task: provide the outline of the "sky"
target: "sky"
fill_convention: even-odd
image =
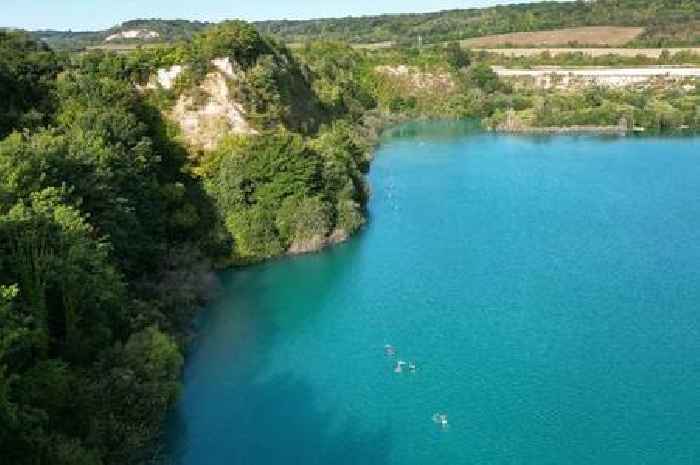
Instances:
[[[282,0],[0,0],[0,27],[20,28],[33,30],[42,29],[73,30],[99,30],[106,29],[129,19],[145,18],[186,19],[216,22],[226,19],[242,19],[251,21],[270,19],[304,19],[326,17],[361,16],[388,13],[411,13],[460,8],[480,7],[506,3],[517,3],[512,0]],[[518,0],[520,4],[532,0]]]

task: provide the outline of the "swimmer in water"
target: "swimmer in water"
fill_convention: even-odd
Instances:
[[[416,370],[416,366],[415,362],[409,362],[408,367],[411,372],[415,372]]]
[[[433,416],[433,421],[444,428],[447,428],[449,425],[448,418],[447,414],[437,413],[436,412]]]
[[[394,347],[392,345],[388,344],[384,346],[385,352],[385,354],[388,356],[394,356],[396,352]]]
[[[394,370],[395,373],[401,373],[403,372],[403,368],[406,364],[406,362],[404,361],[398,361]]]

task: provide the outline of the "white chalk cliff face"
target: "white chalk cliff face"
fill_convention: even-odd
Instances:
[[[212,60],[215,70],[211,71],[199,85],[198,90],[205,98],[203,102],[186,93],[179,96],[172,110],[165,115],[179,125],[185,142],[193,148],[203,150],[214,150],[223,137],[230,135],[253,135],[258,133],[246,120],[244,107],[232,98],[229,87],[236,80],[236,74],[234,64],[227,58]],[[182,65],[176,65],[168,69],[160,69],[147,85],[145,89],[153,89],[162,88],[168,90],[172,90],[178,78],[185,69]]]
[[[155,31],[144,30],[138,29],[140,30],[131,30],[123,31],[109,36],[104,40],[108,42],[120,39],[132,39],[151,40],[156,39],[160,37],[159,33]]]
[[[150,89],[157,89],[159,86],[167,90],[171,90],[174,86],[176,80],[184,70],[184,67],[180,65],[175,65],[170,68],[166,69],[159,69],[154,79],[151,80],[146,87]]]

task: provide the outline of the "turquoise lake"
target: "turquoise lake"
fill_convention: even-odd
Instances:
[[[351,241],[318,254],[282,260],[222,274],[223,294],[201,317],[201,336],[187,360],[183,395],[168,423],[168,452],[177,465],[407,465],[432,464],[615,465],[697,465],[700,461],[700,138],[566,136],[543,137],[497,135],[474,130],[466,123],[414,123],[386,133],[369,176],[373,192],[368,227]],[[396,360],[415,361],[416,372],[393,373]],[[437,411],[449,415],[449,427],[444,429],[431,419]],[[385,355],[385,343],[396,347],[396,357]]]

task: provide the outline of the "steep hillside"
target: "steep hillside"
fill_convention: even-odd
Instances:
[[[359,58],[349,46],[323,45],[308,49],[307,60],[299,60],[284,47],[260,36],[251,25],[228,21],[212,27],[174,48],[121,54],[94,52],[72,55],[56,54],[19,32],[0,32],[0,167],[0,448],[4,465],[114,465],[152,463],[156,440],[167,409],[177,399],[183,347],[189,338],[193,314],[212,289],[212,267],[252,263],[276,256],[314,251],[344,239],[363,226],[368,192],[364,177],[368,167],[370,145],[361,130],[361,117],[374,101],[360,85]],[[218,121],[226,126],[201,129]]]

